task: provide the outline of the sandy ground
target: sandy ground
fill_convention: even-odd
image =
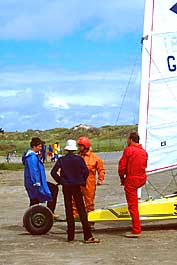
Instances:
[[[130,222],[112,222],[96,223],[95,228],[94,235],[101,240],[100,244],[87,245],[83,243],[83,233],[79,222],[76,226],[76,234],[74,243],[68,243],[66,240],[66,222],[55,222],[48,234],[40,236],[33,236],[27,233],[22,224],[23,215],[28,206],[28,199],[23,186],[23,172],[0,171],[0,244],[0,265],[56,265],[60,264],[67,265],[73,265],[108,264],[112,265],[117,264],[126,265],[137,264],[151,265],[162,264],[177,264],[177,253],[176,249],[177,243],[177,238],[176,221],[156,222],[142,223],[143,230],[142,237],[137,239],[129,239],[124,237],[125,232],[130,230],[131,225]],[[125,201],[123,188],[119,185],[119,180],[117,176],[117,160],[105,160],[106,174],[104,185],[98,187],[96,195],[96,208],[101,208],[116,203]],[[167,185],[167,193],[173,187],[174,192],[173,181],[169,183],[169,179],[162,177],[154,181],[156,186],[162,191],[165,185]],[[60,188],[60,193],[58,199],[56,212],[60,214],[61,218],[65,218],[62,193]],[[47,168],[47,178],[51,180],[49,172],[51,170]],[[149,185],[150,192],[157,195],[155,191],[151,190],[151,185]],[[145,189],[142,196],[146,195]]]

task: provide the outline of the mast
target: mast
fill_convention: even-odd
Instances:
[[[148,120],[149,94],[149,84],[150,76],[151,58],[152,38],[151,31],[152,33],[153,24],[153,20],[154,0],[148,0],[146,1],[145,2],[144,23],[144,25],[143,36],[141,40],[142,46],[142,63],[141,80],[140,101],[139,112],[139,116],[138,131],[139,133],[142,146],[146,149],[147,129]]]

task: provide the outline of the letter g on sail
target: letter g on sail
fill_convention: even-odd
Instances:
[[[176,60],[174,56],[168,56],[167,59],[168,67],[169,71],[174,72],[172,71],[176,71],[176,65],[175,60]]]

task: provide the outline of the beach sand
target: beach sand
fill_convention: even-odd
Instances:
[[[83,235],[80,223],[76,223],[76,231],[74,244],[66,242],[66,222],[55,222],[51,230],[46,235],[36,236],[30,235],[25,229],[22,224],[23,215],[28,207],[28,200],[26,192],[23,186],[23,171],[14,172],[10,171],[0,171],[0,261],[0,265],[68,265],[84,265],[97,264],[104,265],[125,264],[129,265],[134,264],[138,265],[177,264],[177,253],[176,249],[177,241],[177,220],[171,221],[162,221],[142,223],[143,232],[141,237],[137,239],[129,239],[124,237],[125,232],[130,230],[131,226],[131,222],[112,222],[96,223],[95,228],[94,235],[102,241],[98,244],[83,244]],[[95,204],[97,209],[125,201],[124,191],[120,184],[117,174],[117,160],[105,160],[106,174],[104,184],[97,187]],[[60,186],[56,212],[59,213],[61,218],[65,218],[63,199]],[[155,180],[155,185],[161,189],[169,183],[165,176]],[[51,180],[50,173],[50,164],[46,170],[48,180]],[[143,196],[145,196],[145,191],[143,188]],[[171,187],[167,189],[170,191]]]

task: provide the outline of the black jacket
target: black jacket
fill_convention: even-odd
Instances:
[[[51,176],[54,178],[56,182],[62,185],[78,185],[85,186],[86,184],[86,180],[89,174],[89,172],[84,160],[83,159],[83,158],[73,153],[68,153],[68,154],[64,156],[59,158],[51,171]]]

